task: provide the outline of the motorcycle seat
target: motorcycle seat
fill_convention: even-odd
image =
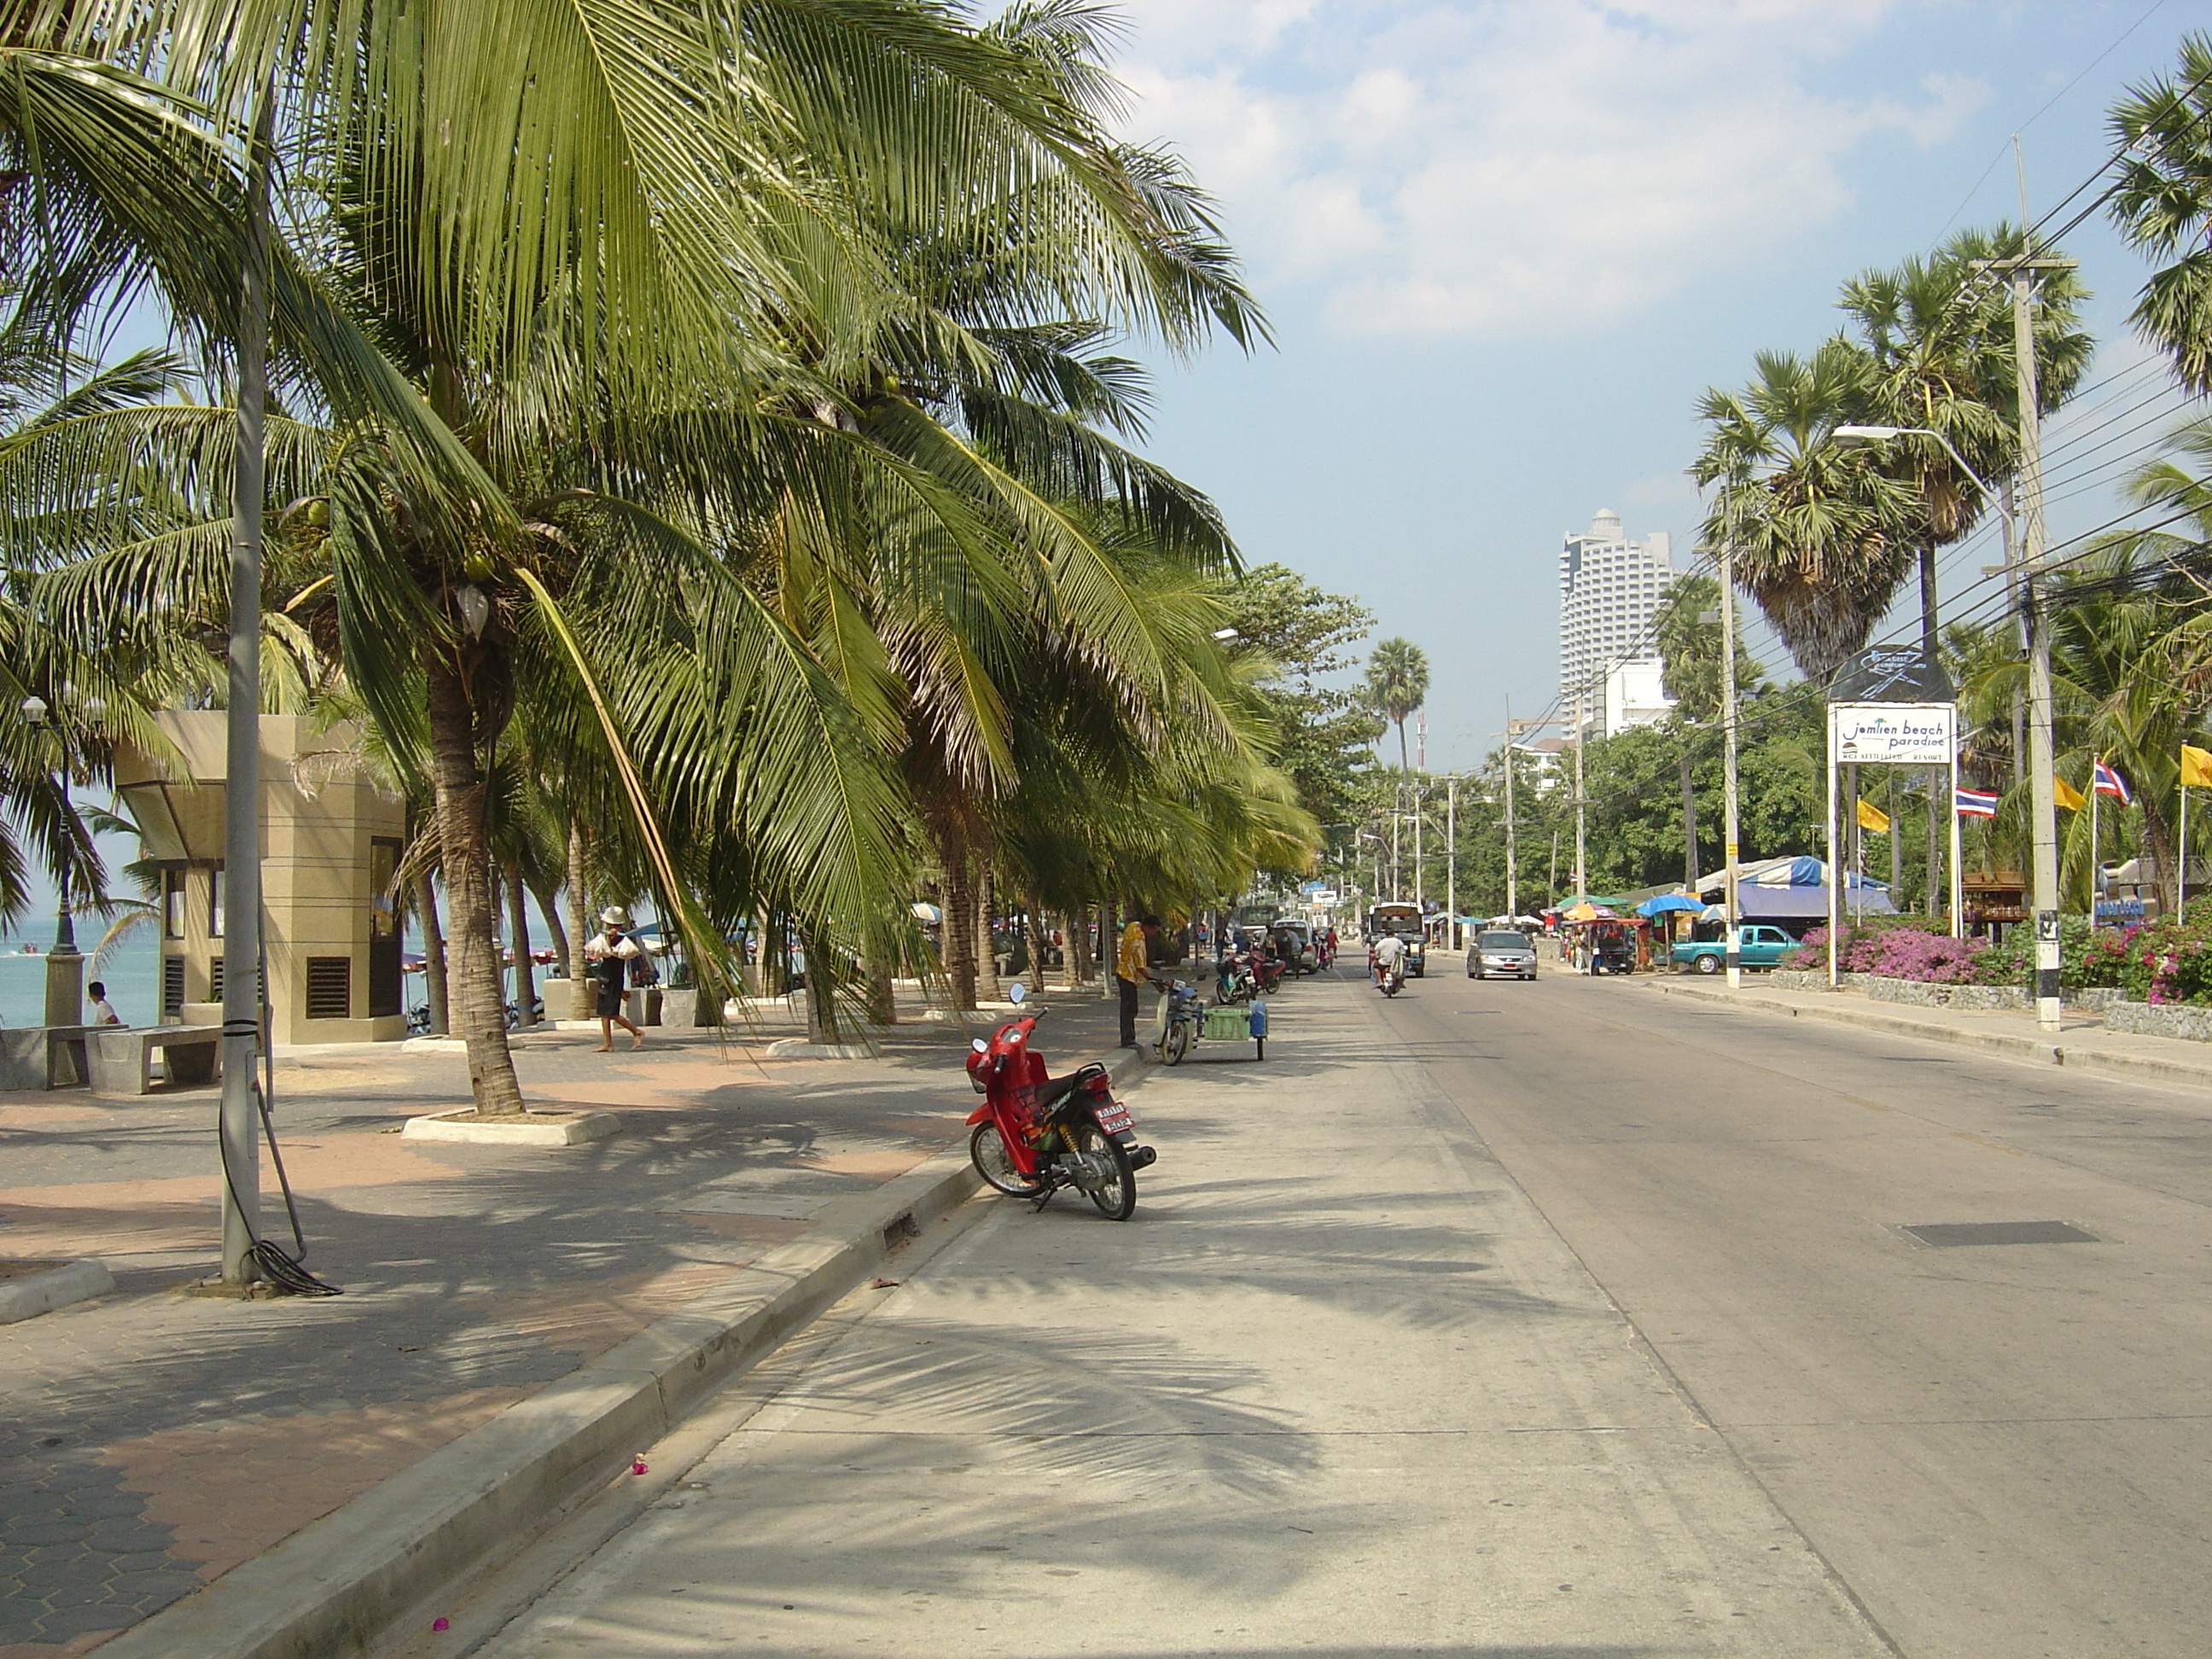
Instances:
[[[1057,1079],[1048,1078],[1037,1085],[1036,1102],[1041,1111],[1057,1105],[1079,1086],[1093,1075],[1103,1073],[1105,1068],[1095,1061],[1079,1067],[1076,1072]]]

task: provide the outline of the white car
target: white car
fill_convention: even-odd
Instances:
[[[1480,932],[1468,947],[1466,962],[1467,976],[1473,978],[1507,977],[1533,981],[1537,977],[1537,957],[1528,939],[1516,930],[1491,929]]]

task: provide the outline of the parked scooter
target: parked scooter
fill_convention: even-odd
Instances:
[[[1222,1006],[1249,1002],[1259,991],[1249,958],[1238,951],[1222,957],[1217,964],[1213,994],[1215,1002]]]
[[[1060,1079],[1049,1078],[1043,1059],[1028,1049],[1029,1039],[1047,1010],[1042,1006],[1000,1027],[989,1039],[974,1039],[965,1064],[972,1085],[986,1099],[969,1116],[971,1161],[986,1183],[1000,1193],[1033,1199],[1040,1208],[1063,1186],[1079,1188],[1110,1219],[1127,1220],[1137,1205],[1135,1173],[1156,1161],[1156,1149],[1137,1144],[1133,1113],[1111,1093],[1111,1080],[1104,1066],[1092,1062]],[[1025,1000],[1025,988],[1017,981],[1008,994],[1018,1005]]]

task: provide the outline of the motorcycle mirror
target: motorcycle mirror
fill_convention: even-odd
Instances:
[[[1008,988],[1009,1000],[1017,1005],[1024,1001],[1027,994],[1025,985],[1019,981],[1015,981]]]
[[[977,1054],[984,1054],[988,1052],[989,1045],[986,1040],[981,1038],[971,1039],[971,1049]]]

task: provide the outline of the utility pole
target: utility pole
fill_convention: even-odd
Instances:
[[[268,204],[274,81],[264,84],[249,167],[239,333],[236,439],[227,667],[223,921],[225,963],[218,1136],[222,1182],[221,1281],[241,1291],[258,1275],[252,1259],[259,1208],[257,1091],[262,1039],[260,823],[258,720],[260,626],[264,482],[264,440],[268,321]]]
[[[1723,630],[1721,676],[1723,742],[1723,848],[1725,865],[1723,895],[1728,982],[1732,991],[1741,988],[1741,931],[1738,906],[1739,813],[1737,702],[1734,653],[1735,644],[1732,544],[1724,538],[1719,550],[1720,609]]]
[[[1514,745],[1515,723],[1510,716],[1510,696],[1506,700],[1505,739],[1504,749],[1505,908],[1508,916],[1518,916],[1514,790]]]
[[[2039,268],[2062,268],[2072,262],[2033,258],[2025,228],[2029,222],[2017,135],[2014,143],[2022,201],[2022,247],[2009,265],[2012,286],[2020,450],[2017,472],[2021,514],[2020,554],[2029,644],[2028,738],[2033,842],[2033,904],[2036,937],[2035,992],[2040,1028],[2052,1033],[2062,1028],[2059,884],[2052,729],[2053,704],[2049,631],[2042,586],[2045,528],[2039,442],[2039,400],[2033,322],[2033,271]]]
[[[1425,789],[1416,785],[1411,791],[1413,801],[1415,902],[1418,912],[1425,916],[1425,859],[1423,836],[1425,823]]]
[[[1458,930],[1455,880],[1456,840],[1455,825],[1455,797],[1457,776],[1448,777],[1447,854],[1447,901],[1448,924],[1452,949],[1458,949]]]
[[[1405,786],[1401,783],[1394,787],[1392,820],[1391,874],[1391,902],[1402,902],[1402,888],[1401,850],[1403,815],[1402,803]]]
[[[1575,752],[1574,782],[1576,818],[1575,831],[1574,882],[1577,902],[1588,899],[1586,852],[1586,803],[1584,794],[1583,750],[1586,738],[1583,713],[1584,688],[1577,686],[1575,709]]]

